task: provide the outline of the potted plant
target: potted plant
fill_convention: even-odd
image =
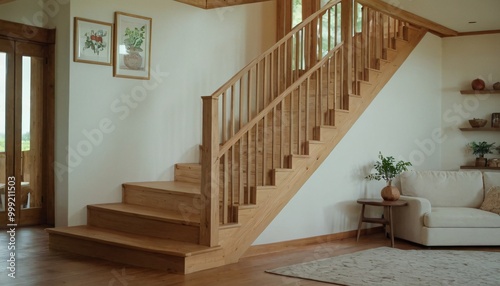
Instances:
[[[492,150],[494,147],[495,143],[488,143],[484,141],[480,142],[477,142],[473,141],[468,144],[467,147],[471,150],[473,154],[477,156],[475,166],[480,167],[485,167],[487,164],[487,159],[483,157],[486,154],[492,154]]]
[[[142,46],[145,40],[146,31],[146,27],[145,25],[140,28],[136,27],[132,29],[127,27],[125,30],[124,36],[123,43],[126,49],[127,53],[124,57],[124,63],[129,69],[137,70],[141,68],[143,59],[139,53],[143,51]]]
[[[374,168],[376,172],[366,176],[366,179],[371,180],[385,180],[388,185],[381,190],[381,195],[384,200],[395,201],[399,199],[400,195],[398,188],[392,185],[392,180],[398,175],[404,171],[407,171],[409,166],[413,166],[410,162],[406,162],[401,160],[396,162],[393,156],[384,157],[380,151],[378,158],[381,159],[374,164]]]

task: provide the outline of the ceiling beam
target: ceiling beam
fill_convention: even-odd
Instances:
[[[0,5],[3,4],[4,4],[15,1],[16,0],[0,0]]]
[[[201,8],[206,9],[210,9],[219,8],[238,5],[260,2],[271,1],[269,0],[175,0],[175,1],[187,4]]]
[[[458,32],[449,28],[404,10],[398,7],[389,4],[380,0],[358,0],[357,2],[365,6],[376,9],[393,17],[415,25],[427,29],[431,32],[441,37],[448,36],[457,36]]]

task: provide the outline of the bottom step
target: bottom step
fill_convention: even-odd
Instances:
[[[60,250],[87,256],[95,257],[115,262],[173,272],[186,274],[206,269],[217,267],[224,265],[224,257],[221,247],[208,247],[195,244],[164,239],[146,236],[137,235],[89,226],[77,226],[75,227],[64,227],[47,229],[49,236],[49,248],[56,250]]]

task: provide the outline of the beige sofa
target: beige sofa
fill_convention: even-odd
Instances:
[[[494,186],[500,186],[500,172],[462,171],[412,171],[402,173],[400,177],[402,195],[400,199],[408,202],[407,206],[393,209],[394,233],[395,237],[403,239],[423,245],[431,246],[500,245],[500,215],[493,212],[485,211],[480,209],[487,191]]]

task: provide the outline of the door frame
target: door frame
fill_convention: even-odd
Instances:
[[[10,40],[16,42],[24,42],[43,45],[46,50],[46,63],[44,69],[44,78],[43,115],[43,119],[42,170],[42,188],[45,195],[43,203],[45,208],[44,220],[43,224],[55,225],[55,202],[54,179],[54,170],[53,166],[55,161],[54,153],[55,141],[55,42],[56,30],[37,27],[3,20],[0,20],[0,39]],[[15,205],[20,207],[20,204]]]

